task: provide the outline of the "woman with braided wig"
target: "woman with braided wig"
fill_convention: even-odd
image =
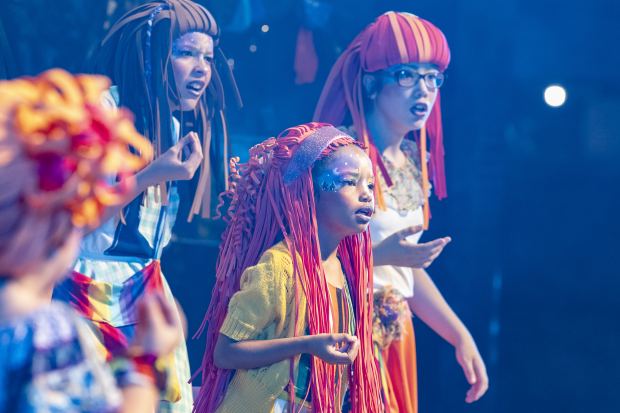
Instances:
[[[225,189],[226,174],[223,160],[228,157],[225,123],[223,139],[216,139],[214,120],[224,123],[224,82],[238,99],[237,90],[230,69],[218,45],[220,30],[214,19],[204,7],[187,0],[164,0],[145,4],[127,13],[112,27],[96,52],[93,61],[94,72],[110,77],[114,86],[101,98],[108,106],[129,108],[135,115],[135,128],[152,142],[155,154],[154,160],[136,176],[137,184],[125,203],[109,209],[101,220],[102,226],[84,238],[72,276],[54,290],[54,298],[68,303],[93,322],[99,339],[111,356],[122,351],[132,342],[137,321],[136,302],[150,287],[161,290],[172,304],[174,299],[159,264],[163,249],[169,244],[179,205],[177,181],[190,179],[200,167],[200,175],[189,218],[202,212],[202,217],[209,217],[212,205],[211,195]],[[174,364],[173,377],[160,405],[160,411],[191,412],[193,402],[187,349],[184,340],[178,346],[169,362]],[[184,113],[192,112],[197,121],[196,130],[180,138]]]
[[[99,105],[100,94],[109,86],[109,80],[99,76],[72,76],[58,68],[32,78],[0,82],[0,412],[108,412],[149,413],[154,411],[160,391],[166,388],[166,369],[159,365],[158,357],[167,357],[181,339],[182,331],[173,309],[160,294],[151,294],[140,303],[138,311],[141,321],[133,345],[106,365],[105,356],[86,323],[64,304],[49,301],[49,292],[55,283],[65,277],[68,267],[74,262],[83,231],[96,226],[107,209],[122,201],[136,184],[130,176],[150,159],[152,150],[149,142],[135,131],[130,117],[124,112],[107,110]],[[108,174],[118,174],[127,177],[121,185],[109,186],[104,179]],[[141,156],[132,155],[130,147]]]
[[[251,149],[249,163],[239,165],[231,164],[231,189],[226,193],[232,199],[217,265],[217,279],[203,327],[207,324],[207,346],[201,370],[203,379],[201,391],[195,403],[196,409],[200,413],[223,412],[340,412],[342,401],[348,387],[356,397],[353,412],[383,412],[379,379],[373,354],[371,330],[372,302],[372,257],[367,227],[372,215],[374,178],[370,161],[359,143],[330,125],[311,123],[286,130],[276,139],[272,138]]]
[[[444,72],[450,61],[450,52],[444,34],[431,23],[408,13],[388,12],[378,18],[361,32],[342,54],[332,69],[324,88],[315,112],[314,120],[341,126],[348,114],[354,123],[348,130],[367,146],[379,183],[375,188],[377,207],[370,227],[373,243],[375,293],[377,297],[387,297],[394,306],[386,311],[384,307],[376,317],[378,326],[375,341],[382,351],[377,351],[380,361],[387,408],[392,412],[417,412],[416,354],[412,321],[409,316],[395,318],[403,298],[414,314],[455,347],[457,360],[462,367],[471,386],[466,397],[466,402],[473,402],[483,395],[489,385],[484,363],[469,332],[445,301],[425,270],[450,241],[448,237],[417,245],[422,229],[427,229],[429,217],[428,197],[430,193],[429,175],[433,181],[435,192],[440,199],[446,197],[439,90],[444,80]],[[427,154],[427,138],[430,142],[430,158]]]

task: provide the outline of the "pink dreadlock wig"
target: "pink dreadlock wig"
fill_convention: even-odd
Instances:
[[[394,65],[410,63],[431,63],[438,66],[439,71],[444,72],[450,61],[450,51],[444,35],[438,28],[429,22],[408,13],[387,12],[379,17],[359,34],[341,55],[332,69],[323,90],[314,115],[314,121],[326,122],[336,125],[341,125],[347,113],[351,115],[355,129],[367,147],[374,168],[379,168],[389,187],[392,183],[371,135],[366,124],[363,102],[362,78],[364,74],[387,69]],[[428,178],[429,172],[432,178],[437,196],[441,199],[447,196],[445,180],[443,137],[441,118],[439,89],[437,92],[437,98],[431,113],[425,125],[420,132],[419,140],[424,182],[424,193],[427,194]],[[426,170],[426,134],[430,140],[430,172]],[[380,208],[385,209],[380,185],[376,185],[377,204]],[[428,202],[425,202],[425,227],[428,221]]]
[[[220,329],[226,316],[230,299],[240,288],[240,278],[246,269],[257,264],[263,253],[273,246],[278,236],[283,236],[293,258],[296,302],[298,306],[300,294],[305,294],[308,304],[307,315],[310,334],[331,333],[329,314],[330,299],[320,255],[311,164],[287,185],[283,179],[293,156],[308,137],[327,124],[311,123],[285,130],[277,139],[271,138],[251,149],[249,163],[237,165],[238,157],[231,161],[231,189],[223,194],[232,199],[226,220],[228,225],[224,233],[217,264],[217,278],[209,307],[199,335],[208,323],[207,344],[202,366],[202,387],[195,404],[195,411],[213,413],[223,401],[231,375],[231,370],[222,370],[214,365],[213,355]],[[373,353],[371,324],[373,295],[371,242],[368,230],[363,233],[345,238],[337,248],[354,301],[357,332],[362,347],[349,373],[353,412],[382,412],[379,378]],[[344,372],[345,367],[330,366],[316,357],[312,357],[311,380],[313,412],[336,412],[334,401],[328,395],[335,394],[335,371]],[[363,146],[346,135],[334,139],[319,155],[318,160],[327,158],[340,147],[353,144]],[[293,365],[291,361],[291,384],[293,379]],[[296,311],[295,325],[305,320],[298,320]]]

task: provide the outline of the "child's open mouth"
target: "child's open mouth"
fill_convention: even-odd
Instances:
[[[200,96],[205,85],[206,84],[202,81],[193,81],[189,83],[188,83],[186,87],[187,90],[193,95]]]
[[[370,222],[374,209],[370,206],[366,206],[357,210],[355,214],[358,219],[363,222]]]

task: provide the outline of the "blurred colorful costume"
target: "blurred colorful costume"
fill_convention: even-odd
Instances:
[[[115,86],[102,96],[103,102],[111,107],[126,107],[136,114],[135,128],[152,141],[156,158],[179,141],[183,120],[172,117],[172,107],[180,101],[170,61],[172,41],[189,32],[201,32],[213,37],[215,56],[212,64],[212,79],[194,111],[205,155],[201,165],[199,181],[190,212],[189,220],[202,209],[202,217],[209,217],[212,209],[211,194],[226,187],[227,169],[223,160],[228,158],[226,124],[223,124],[223,140],[211,140],[214,116],[224,122],[224,90],[220,74],[227,80],[240,105],[238,93],[230,69],[218,44],[220,31],[211,14],[203,7],[188,0],[166,0],[144,4],[124,15],[110,30],[96,54],[94,61],[94,71],[110,77]],[[67,302],[97,326],[96,334],[111,356],[127,347],[133,338],[137,319],[136,303],[149,290],[163,291],[170,303],[174,305],[174,299],[160,266],[161,253],[169,245],[179,206],[178,182],[174,181],[151,187],[125,207],[121,213],[84,238],[73,275],[54,290],[54,298]],[[176,377],[159,407],[161,411],[191,412],[193,401],[186,344],[183,340],[173,353]],[[217,156],[209,156],[210,148]]]
[[[311,398],[312,412],[338,412],[347,384],[356,397],[353,412],[382,412],[380,385],[373,353],[371,331],[371,311],[372,293],[368,294],[372,276],[372,258],[368,232],[345,238],[337,248],[347,283],[340,292],[329,286],[324,275],[319,249],[312,174],[312,166],[317,158],[324,159],[340,147],[358,143],[329,125],[312,123],[285,130],[276,140],[272,138],[251,149],[249,163],[237,165],[238,157],[231,162],[231,189],[225,194],[232,199],[226,220],[228,224],[220,250],[217,269],[217,279],[202,329],[207,326],[207,346],[201,370],[203,379],[201,391],[196,402],[196,411],[201,413],[250,411],[260,413],[270,413],[275,408],[284,412],[287,404],[291,412]],[[361,347],[354,364],[349,367],[329,365],[316,357],[298,356],[259,369],[241,370],[222,370],[215,366],[213,359],[214,348],[220,333],[237,340],[286,338],[307,334],[332,333],[334,329],[357,334]]]
[[[107,206],[116,205],[133,182],[130,178],[114,188],[106,183],[105,177],[112,174],[127,178],[148,162],[152,155],[152,146],[133,127],[131,116],[122,111],[111,111],[99,105],[100,94],[109,87],[109,80],[100,76],[72,76],[61,70],[49,70],[38,77],[0,82],[0,258],[0,290],[11,277],[17,276],[34,263],[44,262],[63,245],[75,227],[96,227]],[[64,304],[54,303],[22,316],[13,316],[0,322],[0,411],[39,412],[61,412],[72,411],[113,412],[121,406],[122,398],[118,386],[142,384],[156,378],[147,376],[133,360],[117,357],[111,366],[104,364],[105,358],[86,323]]]
[[[450,52],[443,32],[429,22],[408,13],[388,12],[378,18],[361,32],[342,54],[332,69],[325,85],[314,115],[314,121],[327,122],[340,126],[349,113],[354,125],[346,130],[366,145],[380,185],[376,185],[376,214],[369,225],[373,242],[379,242],[398,231],[411,226],[422,225],[427,229],[430,215],[428,200],[430,192],[429,175],[433,181],[435,192],[440,199],[447,196],[445,183],[443,137],[441,119],[439,89],[434,106],[426,123],[418,133],[411,132],[400,146],[408,161],[402,168],[396,168],[379,153],[366,123],[364,107],[365,93],[362,83],[363,74],[385,70],[395,65],[411,63],[431,63],[437,65],[440,73],[446,69],[450,61]],[[417,386],[415,345],[412,320],[408,316],[402,340],[394,340],[390,346],[381,352],[381,364],[389,374],[384,375],[386,398],[386,409],[392,412],[417,412]],[[374,268],[374,285],[376,290],[392,286],[397,293],[406,298],[413,296],[413,274],[411,268],[384,265]],[[406,239],[416,243],[422,234],[418,233]],[[430,159],[427,154],[427,136],[430,141]]]

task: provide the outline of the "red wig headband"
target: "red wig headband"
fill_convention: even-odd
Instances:
[[[342,54],[332,69],[325,85],[314,115],[314,121],[326,122],[336,125],[341,125],[348,111],[351,115],[358,136],[368,147],[369,155],[375,167],[379,167],[387,182],[391,187],[391,181],[366,125],[363,105],[362,78],[363,72],[376,72],[398,64],[413,63],[431,63],[437,65],[440,71],[445,71],[450,61],[450,51],[444,35],[436,26],[409,13],[388,12],[380,16],[360,33]],[[447,196],[445,183],[443,137],[441,121],[440,98],[438,90],[436,102],[424,128],[429,136],[431,146],[430,173],[433,180],[437,196],[441,199]],[[378,201],[381,207],[382,195],[377,193]]]

